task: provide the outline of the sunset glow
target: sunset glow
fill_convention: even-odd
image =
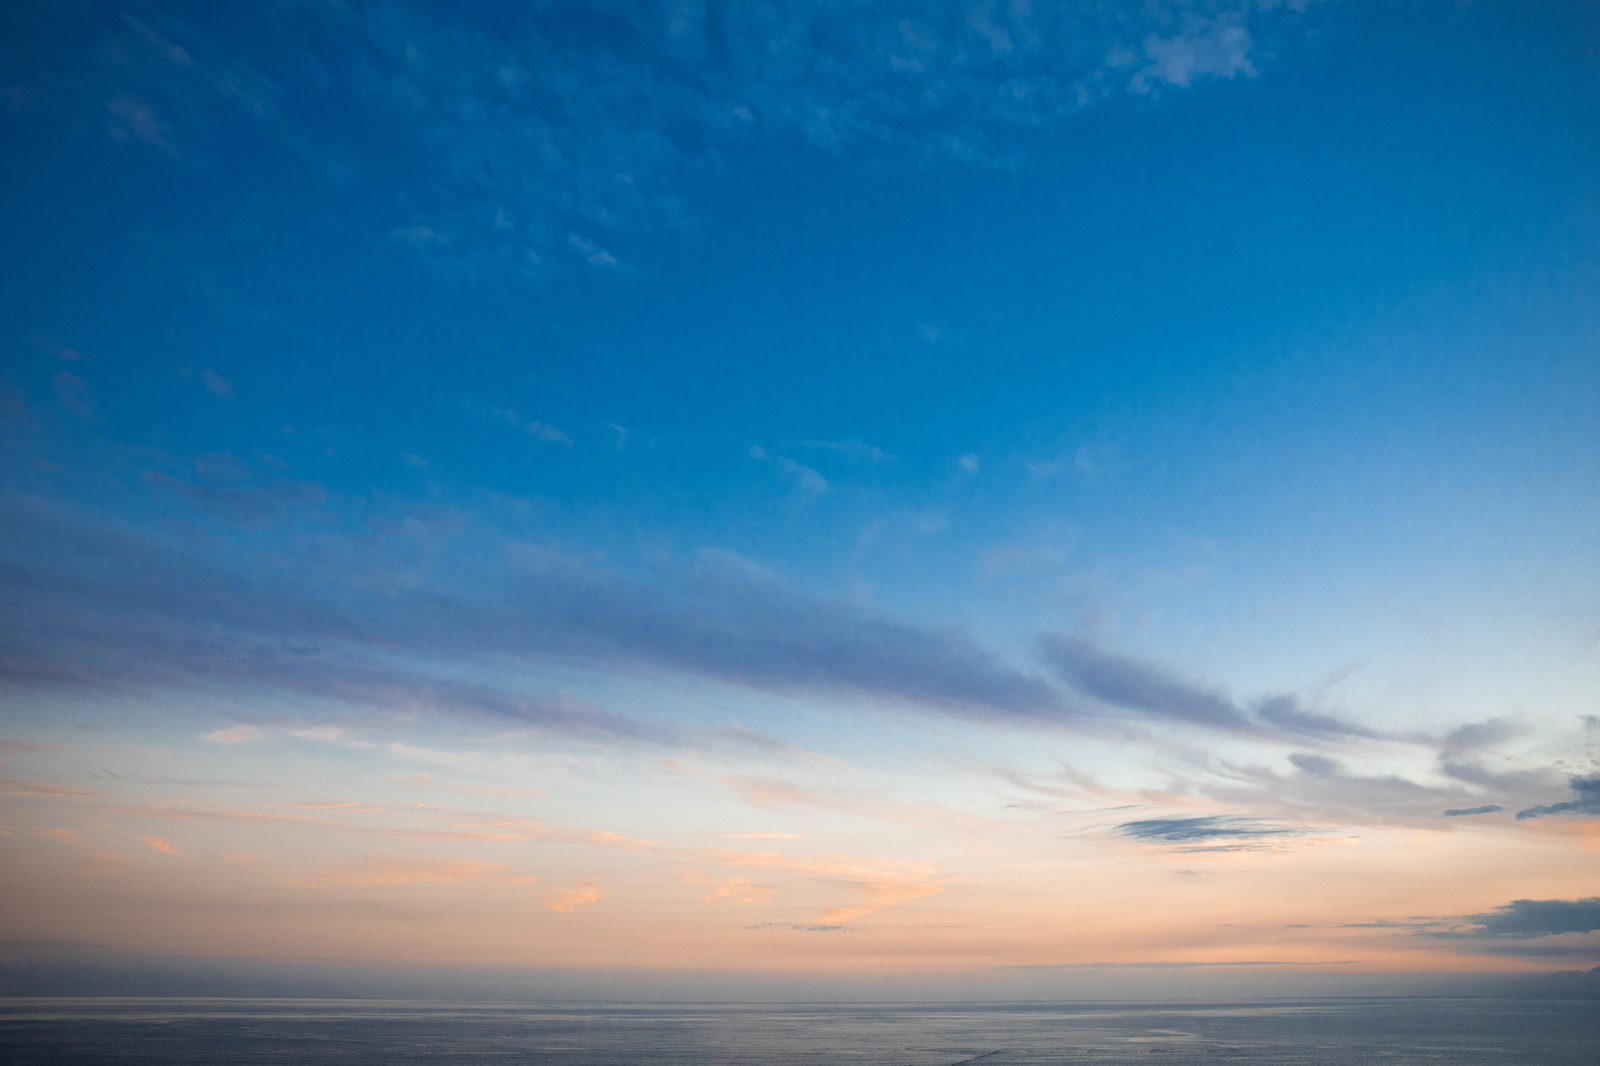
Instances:
[[[752,981],[969,981],[1020,995],[1126,987],[1354,988],[1394,977],[1587,969],[1600,963],[1600,27],[1593,3],[1318,2],[798,4],[83,3],[8,3],[0,16],[4,265],[0,369],[0,940],[70,951],[547,974],[740,974]]]

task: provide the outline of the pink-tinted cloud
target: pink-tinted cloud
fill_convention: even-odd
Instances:
[[[774,886],[756,884],[747,878],[737,877],[714,883],[699,897],[706,902],[725,900],[741,904],[750,904],[764,901],[770,898],[776,890]]]
[[[166,855],[181,856],[185,854],[161,836],[136,836],[133,838]]]
[[[389,885],[415,883],[447,883],[484,882],[516,886],[533,883],[537,878],[501,864],[467,859],[423,862],[391,862],[369,861],[347,869],[325,871],[319,874],[311,884],[376,885]]]
[[[579,907],[590,904],[600,899],[605,893],[604,886],[592,881],[583,881],[564,891],[548,894],[541,901],[546,908],[559,913],[569,913]]]
[[[820,922],[843,923],[898,904],[934,895],[943,891],[942,881],[928,864],[889,859],[828,856],[817,858],[798,858],[767,852],[717,850],[700,853],[705,857],[728,866],[754,868],[792,875],[807,882],[844,888],[863,898],[859,902],[830,908],[816,919]]]
[[[97,877],[121,875],[134,863],[131,858],[108,851],[97,851],[82,859],[72,870],[74,875],[82,877]]]

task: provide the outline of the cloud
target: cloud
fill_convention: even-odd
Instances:
[[[571,447],[573,442],[565,433],[555,427],[543,422],[522,418],[516,411],[496,406],[481,407],[468,403],[468,410],[492,421],[503,422],[512,428],[540,441]]]
[[[1588,777],[1571,777],[1568,782],[1571,789],[1578,794],[1576,799],[1548,805],[1535,806],[1518,811],[1516,817],[1519,821],[1559,814],[1570,814],[1600,816],[1600,776]]]
[[[956,463],[961,472],[969,475],[978,473],[981,465],[979,457],[972,453],[966,453],[957,457]]]
[[[124,95],[106,102],[107,119],[106,128],[114,139],[126,141],[131,138],[161,149],[172,155],[178,155],[176,147],[171,143],[171,129],[146,101]]]
[[[472,860],[438,860],[426,862],[392,862],[370,861],[345,870],[325,871],[317,875],[311,885],[338,884],[367,886],[418,883],[456,883],[479,882],[517,886],[534,883],[538,878],[514,870],[501,864]]]
[[[260,742],[263,738],[263,733],[256,725],[242,724],[231,727],[219,729],[205,735],[202,739],[213,743],[232,744]]]
[[[81,859],[71,871],[75,876],[88,877],[115,876],[126,872],[133,864],[133,859],[108,851],[97,851]]]
[[[206,368],[201,376],[206,389],[214,395],[225,399],[231,397],[233,392],[233,386],[229,381],[213,370]]]
[[[830,451],[846,459],[857,462],[867,462],[876,463],[884,461],[887,455],[879,448],[856,439],[831,441],[821,440],[809,440],[800,442],[801,446],[811,449]]]
[[[937,802],[908,803],[894,800],[876,790],[840,787],[810,788],[796,782],[770,777],[707,773],[681,765],[670,759],[662,759],[662,765],[668,769],[714,780],[735,790],[744,802],[759,809],[771,809],[786,806],[806,806],[902,824],[929,825],[950,830],[989,833],[1006,826],[994,820],[960,814]],[[792,834],[741,834],[756,837],[800,839]]]
[[[76,128],[98,128],[115,141],[152,148],[173,161],[192,163],[208,158],[207,147],[223,123],[237,122],[242,112],[258,119],[273,117],[278,89],[254,70],[238,52],[197,32],[186,22],[141,4],[137,14],[93,5],[26,3],[10,5],[0,27],[13,46],[1,60],[7,85],[21,90],[12,99],[35,111],[63,117]],[[305,153],[305,139],[282,127],[268,125],[277,140]]]
[[[1219,759],[1212,764],[1212,773],[1195,784],[1198,790],[1220,802],[1258,808],[1269,804],[1277,808],[1308,812],[1303,816],[1321,821],[1337,819],[1356,824],[1433,824],[1441,807],[1458,806],[1477,797],[1463,787],[1420,783],[1396,774],[1367,774],[1348,770],[1340,761],[1311,752],[1292,752],[1287,759],[1294,771],[1284,775],[1267,766],[1237,765]],[[1218,776],[1231,783],[1218,783]]]
[[[535,819],[497,813],[447,812],[453,825],[489,839],[546,843],[576,844],[592,847],[636,851],[657,847],[659,842],[633,838],[616,832],[551,825]]]
[[[593,903],[602,898],[605,892],[604,886],[592,881],[583,881],[567,890],[546,895],[541,901],[546,908],[559,913],[569,913],[579,907]]]
[[[1239,732],[1256,732],[1260,729],[1220,694],[1181,680],[1155,665],[1101,651],[1088,640],[1057,632],[1039,638],[1039,656],[1064,679],[1080,691],[1106,703],[1152,716]]]
[[[1322,738],[1338,738],[1355,737],[1367,739],[1391,739],[1387,734],[1322,713],[1305,711],[1293,697],[1280,695],[1263,700],[1255,710],[1261,721],[1284,732]]]
[[[614,268],[621,270],[627,269],[617,258],[614,254],[602,248],[593,242],[576,234],[570,234],[569,242],[587,262],[593,265]]]
[[[1600,896],[1575,900],[1515,900],[1487,913],[1467,916],[1466,921],[1476,925],[1478,929],[1439,935],[1455,937],[1508,938],[1531,938],[1576,933],[1589,933],[1600,930]]]
[[[155,850],[164,854],[182,857],[183,853],[163,838],[158,836],[135,836],[134,838]]]
[[[65,827],[55,827],[51,828],[39,828],[32,831],[35,836],[56,841],[60,843],[72,845],[80,845],[84,843],[80,836],[75,830]]]
[[[682,226],[690,215],[684,182],[751,141],[799,141],[822,153],[852,150],[907,167],[942,159],[975,165],[1011,165],[1040,151],[1038,131],[1118,94],[1178,90],[1205,79],[1251,76],[1258,43],[1291,32],[1299,5],[1259,0],[1210,0],[1197,11],[1174,0],[1136,5],[931,2],[916,5],[747,2],[730,5],[668,5],[620,0],[573,17],[573,5],[530,5],[485,18],[476,8],[403,2],[275,6],[257,23],[238,25],[197,8],[185,19],[145,9],[136,17],[84,19],[75,6],[22,0],[22,14],[0,26],[10,44],[0,69],[16,100],[191,166],[231,149],[226,131],[242,123],[334,181],[364,180],[374,201],[407,204],[391,229],[446,277],[527,277],[563,243],[596,266],[620,265],[609,239],[655,225]],[[324,115],[359,114],[390,132],[382,148],[329,142]],[[398,150],[424,163],[417,181],[399,188],[384,153]]]
[[[927,864],[880,858],[860,858],[844,856],[813,858],[792,857],[768,852],[720,850],[698,853],[704,857],[728,866],[761,869],[797,877],[805,881],[846,888],[860,897],[856,902],[830,908],[816,918],[818,924],[842,924],[886,908],[943,892],[942,881]]]
[[[41,336],[35,336],[35,342],[38,347],[56,358],[66,361],[75,362],[85,360],[83,354],[75,349],[55,343]]]
[[[1255,72],[1248,58],[1253,43],[1240,12],[1228,12],[1210,19],[1186,13],[1180,16],[1181,31],[1171,36],[1151,35],[1144,40],[1144,52],[1149,61],[1132,80],[1131,85],[1135,92],[1147,91],[1157,82],[1177,87],[1187,87],[1199,76],[1230,78],[1240,74],[1252,76]]]
[[[1526,732],[1526,725],[1505,717],[1497,717],[1478,722],[1465,724],[1447,733],[1440,742],[1441,750],[1452,755],[1464,754],[1495,746]]]
[[[851,927],[837,924],[828,925],[772,922],[767,922],[743,927],[747,930],[775,930],[805,932],[852,932]]]
[[[789,458],[781,456],[775,459],[780,471],[794,482],[796,494],[815,499],[825,493],[829,487],[828,481],[814,469],[799,463]]]
[[[744,877],[737,877],[713,883],[710,888],[701,894],[702,901],[710,902],[726,900],[741,904],[747,904],[764,901],[770,898],[775,890],[772,886],[758,885]]]
[[[1249,818],[1226,816],[1202,816],[1182,818],[1164,818],[1130,821],[1116,826],[1115,831],[1127,838],[1144,842],[1177,846],[1180,851],[1257,850],[1279,847],[1286,838],[1302,836],[1317,831],[1308,828],[1271,823]]]
[[[1508,771],[1491,769],[1480,762],[1470,761],[1452,756],[1446,751],[1441,752],[1438,762],[1438,769],[1444,775],[1494,792],[1525,797],[1547,791],[1560,777],[1554,775],[1550,767],[1538,767]]]
[[[147,483],[184,500],[212,517],[240,525],[260,526],[295,512],[304,512],[325,500],[327,495],[322,485],[269,473],[227,452],[203,453],[186,466],[172,466],[168,470],[146,470],[143,475]]]
[[[631,574],[578,557],[502,540],[481,520],[466,526],[472,540],[458,541],[414,521],[388,523],[380,516],[352,516],[353,533],[341,535],[336,500],[305,534],[277,525],[262,504],[201,494],[178,494],[199,509],[193,528],[166,525],[147,530],[106,525],[36,500],[0,502],[8,537],[0,549],[0,676],[11,688],[88,688],[125,693],[175,687],[252,687],[399,710],[471,715],[605,739],[677,742],[677,731],[617,716],[567,696],[518,691],[460,677],[459,668],[497,656],[694,676],[737,687],[786,694],[889,701],[982,720],[1065,722],[1074,716],[1055,687],[998,659],[961,630],[898,621],[841,598],[807,595],[733,556],[708,552]],[[262,523],[222,537],[203,519],[255,517]],[[446,573],[467,558],[478,576],[472,583],[428,579],[429,572]],[[223,489],[236,485],[221,458],[196,465],[223,469]],[[270,538],[271,548],[254,552],[257,537]],[[453,664],[453,677],[434,673]]]
[[[51,379],[56,395],[60,403],[75,414],[84,417],[91,417],[94,413],[94,406],[89,397],[87,386],[82,378],[66,370],[61,370],[54,374]]]
[[[1418,738],[1386,733],[1321,712],[1306,710],[1295,696],[1276,695],[1258,701],[1248,710],[1212,688],[1184,679],[1158,665],[1103,650],[1093,641],[1061,631],[1040,636],[1036,646],[1039,658],[1074,689],[1112,706],[1153,717],[1246,735],[1286,740],[1301,737],[1327,742],[1356,739],[1377,740],[1413,740]],[[991,569],[1011,564],[1011,557],[1001,557],[985,561]]]
[[[1442,812],[1444,817],[1460,817],[1473,816],[1501,812],[1507,808],[1496,804],[1488,804],[1470,808],[1457,808],[1447,809]]]

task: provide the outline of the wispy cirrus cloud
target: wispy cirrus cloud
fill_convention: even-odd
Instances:
[[[1030,134],[1115,95],[1181,90],[1202,80],[1255,76],[1259,41],[1291,33],[1302,4],[1238,0],[1108,6],[1088,1],[1043,5],[933,2],[910,9],[891,3],[748,3],[711,7],[612,0],[602,4],[551,3],[505,12],[491,24],[474,10],[405,3],[271,6],[250,20],[143,0],[56,4],[41,1],[7,6],[5,67],[15,106],[52,111],[188,165],[201,165],[227,151],[224,128],[250,121],[334,180],[382,182],[387,154],[397,150],[432,163],[426,180],[395,192],[412,204],[412,218],[396,219],[390,230],[447,278],[536,277],[564,258],[615,268],[621,261],[606,239],[648,226],[680,224],[692,211],[684,191],[687,178],[739,143],[796,139],[820,151],[862,150],[913,166],[933,159],[1010,166],[1027,157]],[[366,150],[323,146],[317,114],[343,108],[371,116],[388,137]]]
[[[731,788],[750,806],[766,810],[794,807],[812,808],[902,824],[924,825],[972,834],[991,833],[1011,828],[1007,823],[956,811],[945,805],[930,801],[913,803],[897,800],[879,790],[832,785],[817,787],[775,777],[743,774],[714,774],[696,770],[667,759],[662,762],[667,769],[710,779]],[[725,837],[746,837],[776,839],[801,839],[794,834],[776,833],[753,833],[749,834],[721,834]]]
[[[800,442],[801,446],[810,449],[830,452],[844,459],[856,462],[878,463],[890,458],[879,448],[857,439],[845,440],[808,440]]]
[[[841,856],[795,857],[775,853],[732,850],[714,850],[696,854],[726,866],[764,870],[793,877],[803,882],[816,883],[847,889],[858,897],[856,902],[828,908],[814,920],[818,925],[843,924],[878,911],[943,892],[943,882],[930,864],[890,859]]]
[[[263,740],[263,734],[259,727],[247,723],[215,730],[205,735],[201,739],[214,743],[228,744],[251,743]]]
[[[534,883],[538,878],[520,872],[501,864],[469,859],[410,862],[369,860],[341,869],[321,871],[307,884],[312,887],[331,884],[365,886],[422,883],[447,883],[482,882],[516,886]]]

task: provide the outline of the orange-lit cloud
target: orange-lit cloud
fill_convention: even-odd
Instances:
[[[82,844],[83,840],[75,830],[64,827],[57,827],[53,828],[42,828],[33,830],[33,835],[49,839],[66,844]]]
[[[541,901],[546,908],[559,913],[568,913],[579,907],[593,903],[602,897],[605,892],[604,886],[592,881],[583,881],[567,890],[546,895]]]
[[[817,921],[844,922],[905,902],[934,895],[944,890],[942,884],[929,865],[886,859],[831,856],[815,859],[794,858],[773,853],[719,850],[706,852],[705,856],[725,865],[756,868],[791,874],[809,882],[845,888],[864,898],[860,903],[833,907],[819,917]]]
[[[75,875],[83,877],[96,877],[117,875],[126,871],[134,863],[131,858],[108,851],[97,851],[81,860],[72,870]]]
[[[523,874],[501,864],[472,860],[442,860],[430,862],[368,862],[346,870],[325,871],[316,877],[314,884],[383,885],[414,883],[440,883],[485,882],[513,885],[529,884],[537,880],[535,876]]]
[[[896,800],[877,790],[833,787],[816,789],[778,778],[706,773],[681,764],[671,759],[662,759],[662,765],[670,770],[716,781],[735,790],[744,802],[761,809],[789,806],[809,807],[902,824],[924,825],[972,833],[989,833],[1012,830],[1015,826],[1004,821],[964,814],[932,801],[913,803]]]
[[[729,900],[736,903],[747,904],[765,901],[770,898],[775,890],[773,886],[756,884],[747,878],[737,877],[718,882],[711,882],[710,887],[699,897],[704,901]],[[691,883],[706,883],[710,880],[700,875],[690,874],[682,879]]]
[[[155,850],[168,855],[180,856],[185,854],[160,836],[135,836],[136,839]]]

